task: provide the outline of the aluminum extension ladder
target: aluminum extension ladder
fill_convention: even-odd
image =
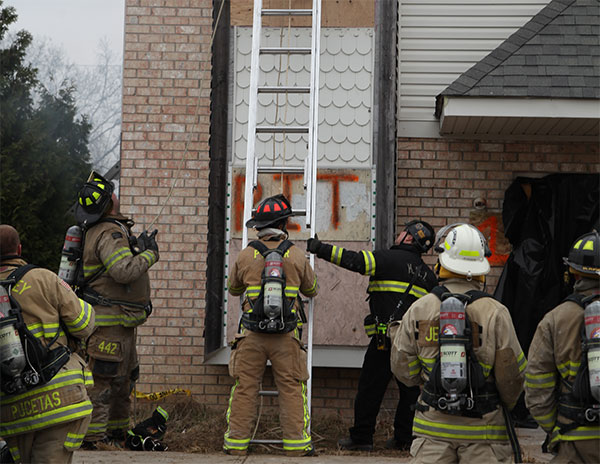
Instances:
[[[311,237],[315,236],[316,202],[316,183],[317,165],[319,89],[321,7],[321,0],[313,0],[312,9],[263,9],[261,0],[255,0],[254,4],[249,97],[247,150],[244,201],[244,224],[251,218],[253,210],[253,193],[257,187],[258,173],[279,173],[283,174],[302,173],[304,177],[303,185],[306,193],[306,206],[304,210],[294,210],[294,216],[305,216],[307,229]],[[258,93],[287,94],[309,94],[309,121],[308,126],[277,125],[273,126],[257,126]],[[283,134],[283,143],[286,143],[285,134],[308,134],[308,150],[303,166],[289,166],[284,164],[280,166],[260,166],[255,153],[256,136],[260,133]],[[260,60],[261,55],[288,55],[287,64],[289,68],[291,55],[311,55],[309,86],[259,86]],[[304,16],[312,16],[311,48],[293,47],[261,47],[262,17],[283,17]],[[313,327],[314,302],[312,298],[308,301],[307,344],[307,364],[309,375],[307,383],[307,407],[311,411],[312,383]],[[252,439],[251,444],[281,444],[283,440],[266,440]],[[258,393],[263,396],[277,396],[279,392],[271,390],[263,390]],[[244,226],[242,248],[248,245],[248,232]],[[310,263],[314,270],[314,255],[310,254]]]

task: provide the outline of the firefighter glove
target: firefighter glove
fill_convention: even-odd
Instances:
[[[319,252],[320,247],[322,242],[319,240],[317,234],[316,236],[316,233],[314,238],[309,238],[307,242],[307,251],[314,254]]]
[[[147,231],[142,232],[137,239],[137,243],[140,251],[150,250],[158,252],[158,246],[155,238],[158,231],[155,229],[149,236]]]

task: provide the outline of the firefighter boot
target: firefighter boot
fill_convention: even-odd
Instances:
[[[363,443],[355,443],[351,437],[346,437],[338,440],[338,446],[341,450],[356,451],[373,451],[373,444]]]

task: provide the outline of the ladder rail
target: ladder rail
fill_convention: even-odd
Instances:
[[[259,58],[259,53],[262,24],[261,12],[262,10],[262,0],[254,0],[253,27],[251,59],[248,118],[246,170],[244,202],[244,210],[242,230],[242,249],[246,247],[248,243],[248,231],[245,224],[251,217],[256,179],[255,153],[256,137],[256,126],[258,103],[258,82],[260,73]]]

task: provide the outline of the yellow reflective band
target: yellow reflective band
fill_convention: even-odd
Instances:
[[[446,240],[444,244],[444,245],[447,251],[448,250],[452,247],[451,246]]]
[[[534,419],[541,425],[545,425],[548,427],[553,426],[556,419],[557,412],[557,408],[555,407],[554,407],[551,412],[545,415],[539,416],[533,416]]]
[[[568,441],[591,440],[597,440],[600,435],[600,427],[596,426],[581,426],[583,427],[578,427],[563,434],[560,433],[560,428],[556,426],[552,433],[551,443],[558,441]]]
[[[90,206],[92,203],[93,205],[93,201],[89,198],[87,198],[85,199],[86,205],[86,206]]]
[[[462,250],[459,253],[460,256],[462,256],[477,257],[481,255],[480,254],[478,251]]]
[[[424,420],[415,416],[414,420],[413,431],[414,432],[429,436],[456,439],[479,440],[508,440],[505,426],[485,425],[466,426],[454,424],[446,424]]]
[[[0,435],[6,437],[34,431],[54,425],[68,422],[90,415],[92,411],[92,405],[90,401],[85,401],[77,403],[61,408],[55,409],[46,413],[20,419],[12,422],[4,423],[0,424]]]
[[[317,290],[318,286],[317,285],[317,277],[315,276],[312,286],[304,292],[306,294],[304,295],[310,296],[314,294]]]
[[[2,398],[2,405],[7,405],[47,391],[55,390],[68,385],[84,384],[84,377],[81,370],[69,370],[65,371],[62,371],[58,373],[47,383],[42,386],[38,387],[17,395],[10,396],[0,391],[0,398]],[[85,375],[89,374],[86,370]]]
[[[581,363],[572,361],[567,361],[567,362],[557,365],[557,368],[563,378],[567,378],[569,376],[576,376],[576,375]]]
[[[581,239],[577,241],[573,247],[573,249],[579,249],[580,246],[583,240]]]
[[[360,251],[363,255],[364,260],[365,264],[365,268],[364,275],[368,275],[371,276],[375,275],[375,270],[376,265],[374,256],[372,252],[368,251]]]
[[[114,252],[103,262],[105,267],[107,271],[119,261],[125,258],[133,255],[130,249],[123,246]]]
[[[65,322],[68,328],[70,333],[75,333],[82,330],[88,326],[91,319],[92,313],[92,307],[88,303],[83,300],[79,299],[81,310],[80,314],[74,321],[70,322]]]
[[[79,204],[83,205],[83,201],[82,198],[79,198],[78,202],[79,200]]]
[[[95,200],[98,200],[100,198],[100,194],[97,192],[93,192],[92,195]]]
[[[521,372],[525,369],[527,365],[527,361],[523,352],[521,351],[520,355],[517,357],[517,361],[519,369],[519,372]]]
[[[594,250],[594,244],[592,240],[588,240],[585,244],[584,243],[583,250],[587,250],[592,251]]]
[[[330,261],[336,265],[340,265],[342,256],[344,249],[340,247],[334,245],[332,248],[331,256]]]

